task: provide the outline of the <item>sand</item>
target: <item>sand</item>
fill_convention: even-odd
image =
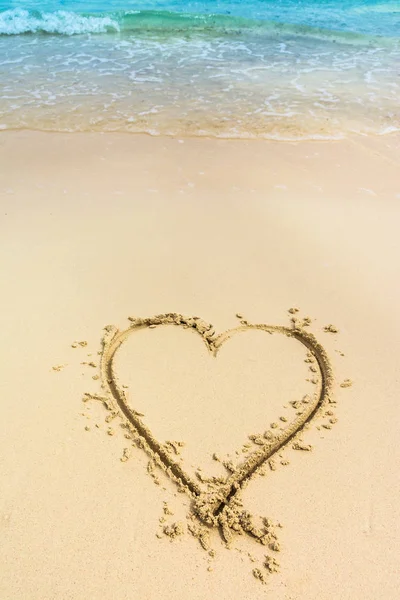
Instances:
[[[276,142],[173,139],[107,134],[64,135],[27,132],[2,132],[0,139],[2,376],[0,439],[0,597],[5,600],[173,598],[184,599],[258,600],[268,594],[278,599],[397,598],[398,583],[397,558],[400,548],[398,412],[399,276],[400,146],[398,137],[293,144]],[[109,354],[117,332],[128,332],[122,345]]]

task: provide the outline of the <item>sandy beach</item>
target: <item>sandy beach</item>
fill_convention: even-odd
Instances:
[[[178,139],[124,134],[70,134],[1,131],[0,140],[1,363],[0,478],[0,600],[158,600],[257,600],[268,597],[278,600],[393,600],[399,596],[398,556],[400,551],[399,399],[400,201],[400,137],[392,136],[350,138],[341,141],[292,143],[255,140]],[[234,535],[228,547],[219,527],[210,527],[205,549],[193,533],[193,499],[149,455],[125,421],[93,397],[101,395],[104,326],[127,330],[136,316],[144,319],[167,313],[197,317],[215,328],[215,339],[229,328],[244,328],[222,344],[215,356],[184,320],[176,327],[148,321],[122,345],[113,367],[128,405],[189,479],[205,490],[208,476],[223,478],[234,474],[238,463],[260,447],[258,436],[283,434],[297,414],[302,398],[316,394],[318,369],[297,340],[250,327],[255,324],[293,328],[292,319],[322,345],[333,371],[332,399],[301,434],[301,443],[312,451],[294,449],[292,442],[265,462],[264,469],[252,475],[242,493],[243,510],[267,519],[268,544],[262,546],[250,532]]]

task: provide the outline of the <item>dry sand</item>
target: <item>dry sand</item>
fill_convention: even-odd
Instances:
[[[2,378],[0,437],[0,599],[5,600],[99,599],[254,600],[268,596],[278,599],[393,599],[398,597],[398,556],[400,551],[399,452],[398,444],[400,252],[400,146],[398,138],[368,138],[331,143],[289,143],[163,139],[124,135],[66,135],[3,131],[0,138]],[[215,334],[200,321],[166,325],[151,318],[165,312],[198,317],[215,326]],[[235,493],[229,509],[215,510],[215,494],[229,495],[236,483],[246,483],[237,506]],[[310,426],[270,457],[274,444],[289,440],[288,432],[309,418]],[[114,355],[109,352],[115,330],[104,325],[112,325],[130,334]],[[150,318],[135,329],[129,317]],[[273,335],[259,328],[255,324],[272,325]],[[229,339],[217,336],[239,326]]]

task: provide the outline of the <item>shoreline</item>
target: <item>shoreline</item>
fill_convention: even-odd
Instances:
[[[153,133],[149,131],[107,130],[100,131],[98,130],[77,130],[73,131],[35,128],[26,127],[10,128],[6,126],[0,129],[0,136],[3,134],[37,134],[46,135],[50,134],[71,136],[76,135],[99,135],[118,136],[147,137],[157,139],[168,139],[199,140],[235,142],[257,142],[290,144],[313,143],[330,143],[371,139],[380,140],[393,140],[398,141],[400,138],[400,129],[395,128],[392,130],[379,133],[375,132],[351,132],[347,131],[337,136],[323,137],[314,136],[308,137],[288,138],[253,136],[231,136],[203,134],[177,133]]]

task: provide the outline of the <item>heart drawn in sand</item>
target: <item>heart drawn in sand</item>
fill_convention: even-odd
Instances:
[[[130,326],[124,330],[119,330],[113,326],[108,326],[104,335],[101,365],[102,386],[106,394],[108,408],[121,416],[127,426],[138,440],[140,445],[177,485],[192,498],[194,514],[204,524],[221,527],[223,536],[228,543],[234,531],[245,531],[264,543],[264,532],[257,529],[245,513],[236,511],[238,493],[267,461],[290,442],[294,441],[310,422],[331,399],[333,379],[330,363],[326,352],[313,335],[297,324],[295,318],[291,327],[247,323],[217,335],[212,326],[197,317],[188,317],[175,313],[167,313],[148,318],[130,318]],[[252,329],[260,330],[270,334],[280,334],[292,339],[305,347],[317,368],[318,383],[314,397],[281,432],[257,447],[235,471],[224,479],[213,483],[205,489],[186,472],[180,463],[176,461],[166,447],[156,439],[141,417],[128,403],[124,390],[117,377],[114,363],[116,354],[122,343],[136,331],[145,327],[172,325],[195,331],[204,342],[208,351],[216,357],[221,346],[237,332]]]

